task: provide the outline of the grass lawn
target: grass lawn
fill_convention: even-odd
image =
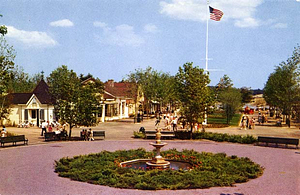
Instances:
[[[212,113],[214,114],[209,114],[208,117],[208,124],[226,124],[227,122],[227,120],[225,116],[221,113]],[[231,121],[229,125],[232,126],[238,126],[239,124],[240,119],[241,115],[242,114],[235,114]]]

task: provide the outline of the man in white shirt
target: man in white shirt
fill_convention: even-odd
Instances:
[[[46,129],[48,127],[48,123],[44,120],[42,124],[42,130],[41,135],[42,137],[45,130],[45,134],[47,132]]]

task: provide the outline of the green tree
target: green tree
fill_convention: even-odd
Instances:
[[[0,28],[0,35],[1,33],[0,37],[2,35],[3,37],[6,33],[7,35],[7,27],[5,25],[1,25]],[[2,17],[4,16],[0,14],[0,17]]]
[[[242,87],[240,90],[242,97],[242,103],[250,103],[253,97],[252,93],[250,89],[246,87]]]
[[[222,104],[223,109],[224,109],[227,120],[227,124],[229,124],[235,114],[240,108],[242,104],[242,97],[239,89],[233,88],[234,87],[229,87],[221,92],[219,95],[219,100]]]
[[[56,102],[55,107],[56,116],[58,116],[61,122],[65,122],[68,123],[70,128],[69,132],[69,136],[71,138],[72,128],[77,125],[83,125],[90,126],[94,125],[96,121],[96,117],[94,112],[100,104],[99,98],[99,94],[103,93],[103,83],[99,79],[95,79],[95,82],[89,83],[82,85],[80,78],[78,78],[76,73],[72,70],[68,70],[67,66],[63,65],[52,72],[48,78],[49,89],[54,98]]]
[[[216,87],[219,91],[221,91],[231,87],[233,87],[233,85],[232,81],[229,77],[228,75],[224,75],[221,79],[220,77],[220,80]]]
[[[210,80],[208,74],[205,74],[203,69],[201,69],[198,67],[193,67],[193,63],[187,63],[182,66],[184,67],[179,67],[179,70],[175,77],[176,83],[176,90],[178,99],[180,103],[180,114],[186,118],[187,122],[190,126],[190,131],[191,133],[196,123],[203,123],[204,119],[206,108],[210,106],[212,102],[212,98],[210,90],[208,86]]]
[[[138,69],[128,75],[126,81],[127,81],[133,84],[132,87],[133,93],[131,94],[136,94],[136,97],[140,96],[144,96],[145,101],[144,107],[146,112],[149,113],[151,101],[155,101],[160,102],[161,105],[165,104],[173,100],[174,98],[174,77],[171,76],[167,73],[159,72],[155,70],[154,71],[151,67],[147,67],[145,70],[141,69]],[[137,91],[139,91],[140,95],[137,95]]]
[[[75,106],[79,114],[78,115],[78,120],[81,121],[77,124],[79,125],[88,126],[92,126],[97,122],[95,113],[96,114],[100,105],[101,98],[101,94],[103,94],[103,83],[98,79],[93,79],[93,82],[90,82],[83,84],[80,85],[76,106]]]
[[[9,107],[10,103],[7,97],[9,90],[9,82],[12,78],[12,74],[11,74],[15,64],[14,62],[15,56],[15,52],[12,46],[9,46],[6,41],[4,37],[5,36],[0,35],[0,100],[1,104],[0,115],[1,119],[6,118],[9,112]]]
[[[284,115],[290,116],[292,108],[299,102],[299,74],[300,52],[300,48],[299,46],[294,49],[293,55],[285,62],[280,63],[280,65],[276,67],[274,72],[270,74],[266,84],[264,88],[264,97],[267,103],[271,106],[276,107],[280,109]]]
[[[23,68],[18,66],[16,66],[11,72],[12,79],[10,79],[8,85],[8,89],[9,93],[28,93],[33,91],[33,90],[41,79],[42,79],[42,75],[39,73],[32,76],[31,76],[27,73],[25,73]]]
[[[219,94],[223,91],[231,87],[233,87],[233,85],[232,81],[229,77],[228,75],[225,75],[221,78],[220,79],[217,85],[215,86],[214,91],[216,100],[219,101]]]
[[[216,87],[217,89],[217,100],[221,103],[224,110],[224,116],[225,114],[227,120],[227,124],[229,124],[232,119],[234,115],[239,109],[241,107],[242,101],[242,95],[238,89],[234,88],[233,87],[233,83],[231,79],[226,75],[224,75],[220,80]]]

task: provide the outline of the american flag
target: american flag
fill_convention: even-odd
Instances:
[[[220,10],[213,8],[210,6],[209,5],[210,17],[211,20],[220,21],[223,15],[223,12]]]

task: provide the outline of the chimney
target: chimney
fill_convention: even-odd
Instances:
[[[109,87],[114,87],[114,81],[115,80],[111,79],[107,81]]]

